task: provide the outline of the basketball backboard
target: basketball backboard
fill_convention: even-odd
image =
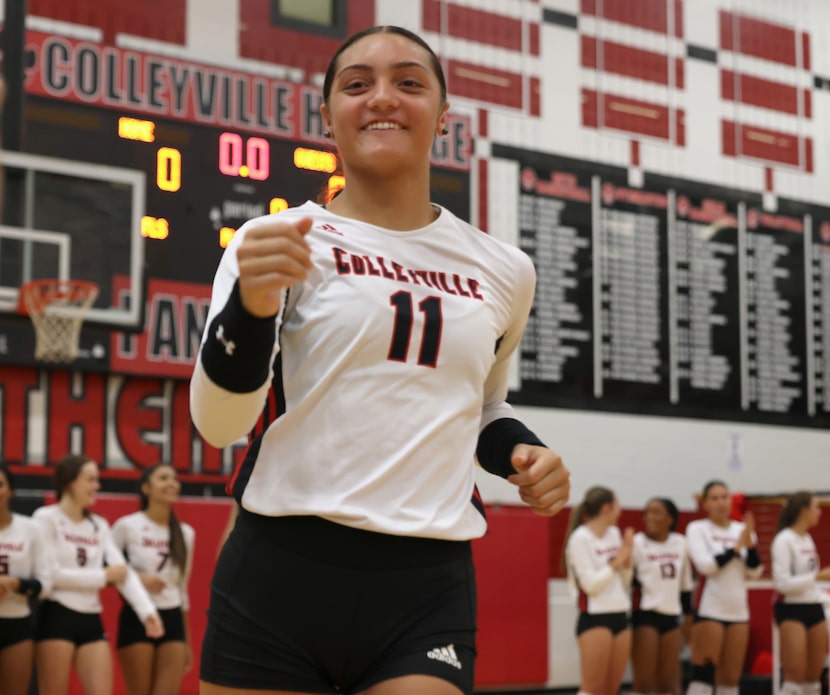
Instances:
[[[141,221],[145,207],[145,174],[140,171],[16,152],[0,151],[0,162],[5,170],[5,189],[0,237],[0,320],[18,315],[19,286],[31,280],[52,278],[93,282],[100,288],[97,298],[87,315],[86,324],[128,331],[142,328],[144,245],[141,233]],[[116,293],[114,280],[117,276],[129,278],[128,293]]]

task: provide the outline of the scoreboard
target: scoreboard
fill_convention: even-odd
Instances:
[[[141,228],[146,243],[146,276],[191,282],[210,282],[224,246],[244,220],[325,196],[329,187],[343,186],[332,142],[323,137],[319,87],[290,80],[291,75],[259,74],[146,53],[40,32],[27,32],[27,49],[31,65],[26,74],[23,146],[25,152],[143,171],[146,177],[146,208]],[[466,219],[470,210],[469,173],[472,147],[468,117],[450,115],[448,137],[437,138],[433,150],[433,200]]]
[[[300,141],[277,140],[239,131],[157,119],[95,107],[62,103],[42,98],[29,98],[25,112],[25,148],[31,153],[142,170],[146,177],[146,208],[142,223],[142,234],[147,240],[145,251],[147,276],[190,282],[210,283],[222,251],[238,227],[248,219],[325,197],[329,190],[343,185],[335,153]],[[469,177],[467,172],[437,169],[433,176],[433,199],[464,218],[469,216]]]

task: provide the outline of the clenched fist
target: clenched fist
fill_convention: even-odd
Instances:
[[[240,296],[244,307],[252,315],[262,318],[276,315],[281,307],[281,290],[306,279],[308,270],[312,267],[310,247],[305,237],[313,222],[309,216],[295,222],[277,221],[249,229],[237,251]]]

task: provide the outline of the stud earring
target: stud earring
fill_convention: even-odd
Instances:
[[[441,132],[441,135],[445,136],[449,134],[449,132],[448,128],[444,127]]]
[[[325,138],[331,138],[331,134],[330,132],[326,130],[327,131],[323,131],[322,136]]]

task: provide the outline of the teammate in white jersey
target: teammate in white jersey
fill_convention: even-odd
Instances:
[[[629,657],[631,644],[631,633],[628,614],[631,607],[629,591],[632,577],[631,557],[634,531],[628,527],[622,535],[616,525],[620,514],[620,507],[614,493],[607,488],[596,486],[586,491],[583,501],[572,510],[565,553],[569,584],[580,611],[576,630],[579,648],[581,670],[580,695],[617,695]]]
[[[778,599],[775,605],[775,619],[778,626],[783,680],[782,695],[818,695],[821,689],[820,680],[828,651],[828,636],[822,597],[816,581],[830,581],[830,567],[820,568],[819,558],[814,541],[809,531],[817,525],[821,516],[821,510],[818,499],[810,492],[799,492],[790,496],[780,513],[777,532],[771,547],[772,575]]]
[[[156,608],[135,572],[128,567],[122,554],[114,544],[108,521],[90,511],[100,484],[97,464],[84,455],[68,455],[56,464],[54,474],[57,503],[37,509],[33,516],[39,523],[49,553],[52,588],[48,600],[42,602],[38,614],[36,656],[39,695],[65,695],[68,689],[71,669],[73,665],[86,695],[110,695],[113,687],[112,655],[101,620],[100,589],[108,585],[115,585],[141,618],[149,636],[162,636],[163,628]]]
[[[141,511],[119,518],[113,526],[113,536],[116,544],[123,553],[149,593],[161,617],[165,630],[161,638],[149,638],[133,608],[128,603],[123,603],[119,617],[118,654],[128,695],[161,695],[165,693],[178,693],[180,684],[192,661],[188,622],[189,601],[187,588],[193,559],[195,532],[191,526],[178,520],[173,507],[179,495],[180,487],[174,467],[165,463],[159,463],[143,470],[139,480]]]
[[[26,695],[30,684],[34,651],[34,625],[29,601],[48,589],[48,561],[37,523],[25,516],[11,512],[10,501],[13,494],[14,482],[7,466],[0,464],[0,682],[3,695]]]
[[[646,505],[644,516],[645,531],[635,534],[632,554],[635,594],[632,618],[634,628],[632,644],[632,664],[633,672],[632,695],[648,693],[664,694],[676,692],[679,672],[681,637],[681,615],[691,618],[692,573],[684,536],[675,532],[679,517],[678,509],[670,499],[652,498]]]
[[[288,692],[454,695],[473,691],[475,604],[470,540],[485,533],[484,509],[474,487],[474,460],[518,486],[522,499],[540,514],[554,514],[566,504],[569,484],[561,459],[516,419],[506,400],[510,357],[518,345],[534,298],[535,269],[526,254],[483,233],[429,202],[430,148],[446,127],[448,105],[441,63],[423,39],[399,27],[376,27],[349,38],[335,55],[324,79],[322,117],[342,160],[346,186],[325,208],[313,203],[245,223],[227,248],[216,275],[205,334],[191,383],[191,413],[200,432],[212,445],[225,446],[248,434],[266,412],[232,488],[243,509],[216,566],[201,664],[202,694],[219,695],[244,688]]]
[[[754,528],[754,518],[751,512],[745,514],[743,522],[730,519],[731,498],[727,486],[721,481],[711,481],[703,488],[702,503],[707,518],[691,522],[687,527],[686,534],[690,557],[698,576],[698,598],[695,621],[692,631],[691,680],[686,695],[710,695],[717,684],[717,695],[738,695],[738,686],[743,667],[749,640],[749,609],[746,582],[747,578],[759,577],[762,571]]]

